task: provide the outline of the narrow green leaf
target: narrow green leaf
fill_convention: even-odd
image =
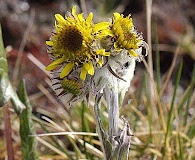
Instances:
[[[143,86],[145,90],[146,96],[147,101],[146,102],[147,116],[148,124],[150,135],[149,139],[148,140],[148,145],[152,140],[152,116],[155,116],[153,115],[157,113],[154,113],[155,111],[151,109],[151,107],[149,99],[149,95],[147,81],[147,76],[145,72],[143,80]]]
[[[0,26],[0,107],[4,106],[10,99],[12,103],[15,110],[18,114],[22,112],[22,111],[25,107],[21,101],[19,99],[10,82],[8,76],[8,68],[6,56],[4,48],[2,36],[1,25]]]
[[[39,157],[37,157],[36,146],[36,142],[35,137],[31,137],[30,135],[34,135],[35,133],[35,132],[32,120],[32,109],[28,98],[27,95],[25,87],[24,82],[20,82],[19,86],[19,90],[18,94],[20,99],[26,106],[26,107],[19,116],[20,120],[20,134],[22,149],[22,155],[24,160],[35,160]]]
[[[176,138],[178,138],[179,146],[179,156],[181,160],[184,160],[184,153],[182,143],[182,139],[180,135],[178,133],[178,137]]]
[[[167,130],[165,136],[165,145],[167,142],[168,138],[170,131],[171,133],[172,127],[172,122],[174,114],[174,108],[175,102],[177,91],[179,84],[181,76],[183,66],[183,62],[181,62],[177,73],[175,85],[174,91],[172,99],[170,108],[167,119]]]
[[[180,80],[182,71],[183,63],[184,62],[181,62],[179,68],[176,78],[176,80],[174,92],[172,99],[171,105],[168,117],[167,126],[167,130],[168,132],[171,128],[171,121],[173,117],[173,112],[175,101],[176,96],[178,87],[179,85]]]
[[[188,111],[190,103],[191,97],[192,97],[195,86],[195,65],[194,65],[192,73],[192,79],[191,80],[189,93],[188,98],[186,110],[185,114],[184,118],[185,116],[184,120],[185,118],[184,123],[184,127],[187,123]]]

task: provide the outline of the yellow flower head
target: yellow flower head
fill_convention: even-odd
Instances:
[[[134,27],[132,20],[132,19],[129,14],[128,16],[124,18],[122,14],[116,13],[114,13],[112,23],[109,29],[106,30],[104,34],[108,34],[110,36],[114,38],[114,49],[118,52],[122,51],[123,49],[127,50],[130,56],[137,57],[138,55],[139,54],[134,51],[142,46],[143,39],[141,35],[137,33],[137,32]]]
[[[46,70],[53,70],[58,68],[63,66],[63,68],[60,74],[60,78],[63,78],[70,74],[72,70],[80,68],[80,79],[85,80],[87,74],[94,75],[94,67],[97,63],[101,68],[102,62],[102,57],[109,56],[109,53],[105,52],[105,50],[100,48],[96,47],[94,39],[95,39],[94,33],[107,26],[109,24],[102,23],[94,25],[92,22],[93,15],[91,12],[86,19],[83,18],[83,14],[76,14],[76,6],[74,6],[71,13],[64,18],[59,14],[55,15],[56,20],[55,25],[55,29],[53,34],[50,40],[46,42],[48,49],[52,56],[54,60],[51,64],[46,67]]]

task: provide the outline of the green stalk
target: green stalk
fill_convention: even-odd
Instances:
[[[192,73],[192,80],[191,80],[189,93],[187,99],[188,97],[187,101],[187,105],[184,118],[184,126],[186,126],[187,122],[188,113],[190,102],[193,92],[195,85],[195,65],[194,65]]]
[[[27,96],[26,89],[23,81],[19,85],[19,90],[18,94],[20,99],[25,105],[26,107],[19,116],[20,120],[20,134],[22,150],[22,155],[24,160],[35,160],[38,158],[36,148],[36,141],[35,137],[29,136],[35,134],[34,126],[32,120],[32,108],[30,104],[29,100]]]
[[[183,63],[182,61],[179,66],[178,72],[177,73],[175,86],[173,95],[170,108],[168,115],[167,124],[167,131],[166,131],[164,143],[165,143],[165,150],[164,155],[166,152],[169,148],[169,143],[168,141],[170,132],[172,131],[172,122],[174,114],[174,108],[176,95],[180,80],[182,71]]]

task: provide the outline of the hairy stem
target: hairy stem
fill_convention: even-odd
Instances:
[[[109,115],[108,122],[109,120],[108,125],[109,123],[108,133],[110,142],[113,144],[113,138],[118,135],[118,131],[119,115],[119,111],[118,94],[118,88],[116,87],[113,89],[106,89],[106,96],[108,111],[108,117]]]
[[[94,108],[95,117],[96,123],[98,136],[100,140],[103,152],[105,156],[105,160],[108,160],[111,153],[112,152],[108,149],[111,147],[108,146],[109,144],[107,140],[107,134],[103,127],[103,126],[100,115],[100,108],[99,104],[102,96],[102,93],[99,93],[96,97]]]

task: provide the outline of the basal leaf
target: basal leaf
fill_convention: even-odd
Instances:
[[[26,90],[23,82],[21,82],[19,86],[19,90],[18,93],[20,100],[24,103],[26,107],[19,116],[20,120],[20,134],[22,149],[22,155],[24,160],[35,160],[37,159],[36,146],[36,141],[35,137],[29,136],[35,134],[35,132],[32,120],[32,109],[26,93]]]
[[[21,101],[19,99],[11,84],[9,80],[8,73],[8,68],[6,56],[3,43],[1,27],[0,25],[0,107],[4,106],[10,99],[13,104],[13,106],[16,112],[17,113],[19,114],[25,107]]]

